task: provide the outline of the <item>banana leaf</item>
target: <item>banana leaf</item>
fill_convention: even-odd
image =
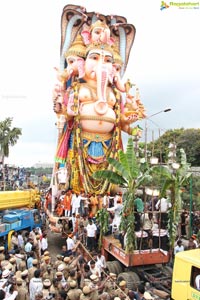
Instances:
[[[129,173],[125,167],[118,161],[117,160],[112,158],[109,158],[107,159],[109,163],[110,164],[114,167],[118,174],[122,176],[123,178],[127,178],[129,177]]]
[[[111,183],[124,186],[125,188],[127,185],[127,181],[120,175],[110,170],[99,170],[101,171],[96,171],[93,175],[93,176],[96,180],[100,179],[99,180],[103,179],[107,180]]]
[[[134,146],[132,138],[130,138],[129,137],[127,146],[126,151],[126,153],[125,153],[121,150],[119,150],[119,159],[122,165],[128,170],[130,178],[137,178],[137,177],[139,173],[139,166],[135,155]]]

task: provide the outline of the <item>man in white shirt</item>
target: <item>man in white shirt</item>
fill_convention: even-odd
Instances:
[[[121,212],[123,208],[123,204],[122,204],[120,199],[118,199],[116,205],[110,208],[107,208],[107,212],[108,211],[115,214],[114,215],[114,216],[112,224],[112,232],[114,232],[114,231],[119,229],[119,227],[121,220]]]
[[[87,238],[87,246],[89,250],[90,251],[91,251],[95,249],[96,239],[97,228],[95,224],[94,224],[92,219],[87,220],[89,221],[88,225],[86,226]]]
[[[21,249],[24,249],[24,240],[22,234],[22,233],[20,230],[18,233],[18,244]]]
[[[91,273],[94,275],[98,276],[100,279],[101,275],[101,269],[99,264],[96,264],[98,263],[94,260],[92,260],[88,262],[88,264],[90,268]]]
[[[161,219],[159,219],[160,214],[158,214],[158,221],[160,225],[161,230],[162,229],[166,229],[168,222],[168,211],[170,207],[171,209],[171,204],[169,198],[164,198],[164,197],[160,199],[159,199],[155,206],[156,209],[160,212],[161,212]]]
[[[72,208],[72,214],[76,213],[75,214],[75,215],[79,213],[80,205],[81,197],[79,197],[77,193],[74,193],[72,196],[71,204]]]
[[[159,199],[155,206],[157,210],[160,210],[162,214],[163,213],[164,213],[168,211],[168,210],[171,206],[171,204],[168,198],[161,197],[163,198]]]
[[[30,253],[32,250],[33,244],[33,240],[30,238],[28,238],[28,240],[26,244],[25,245],[25,251],[26,253]]]
[[[75,243],[73,239],[73,233],[69,234],[68,235],[68,236],[66,240],[67,248],[68,256],[72,254],[75,249]]]
[[[42,291],[43,287],[43,285],[41,275],[41,270],[37,269],[34,273],[34,277],[30,280],[29,286],[30,300],[35,300],[35,294],[38,292]]]
[[[2,277],[0,280],[0,290],[4,290],[6,293],[7,289],[7,284],[8,278],[11,272],[12,271],[10,271],[7,269],[5,269],[2,273],[1,277]]]
[[[45,233],[43,233],[43,236],[41,240],[41,254],[45,254],[43,253],[48,249],[48,245],[47,234]]]
[[[107,267],[105,256],[101,254],[101,251],[98,251],[96,259],[96,265],[100,270],[100,274],[102,274],[102,273]]]
[[[64,207],[64,200],[66,193],[63,189],[59,198],[59,200],[61,204],[62,207]]]
[[[12,300],[16,299],[17,295],[18,295],[18,291],[16,290],[15,290],[11,293],[7,293],[3,290],[0,290],[0,299],[7,300]]]
[[[109,207],[110,197],[110,193],[106,193],[103,197],[103,205],[106,209],[107,208]]]

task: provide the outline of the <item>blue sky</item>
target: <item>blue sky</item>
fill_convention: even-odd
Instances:
[[[133,0],[130,5],[130,0],[117,1],[113,0],[105,1],[102,8],[102,1],[92,0],[77,1],[49,0],[8,0],[0,2],[0,34],[1,38],[0,73],[0,121],[8,117],[13,117],[13,125],[22,128],[23,135],[15,146],[10,149],[10,156],[6,162],[23,166],[30,166],[38,162],[53,162],[56,148],[57,130],[55,125],[56,117],[53,111],[51,96],[53,87],[56,80],[55,66],[59,67],[60,53],[60,26],[62,10],[65,5],[70,4],[85,6],[88,12],[93,11],[105,14],[116,14],[126,17],[127,21],[136,27],[136,35],[124,79],[129,78],[139,86],[142,101],[146,108],[147,114],[151,115],[170,107],[172,112],[158,114],[152,118],[153,123],[148,120],[148,139],[151,139],[152,131],[156,137],[159,130],[163,132],[168,129],[181,128],[200,128],[199,118],[200,86],[200,48],[199,41],[200,19],[200,9],[170,7],[160,11],[161,1]],[[144,120],[139,123],[144,128]]]

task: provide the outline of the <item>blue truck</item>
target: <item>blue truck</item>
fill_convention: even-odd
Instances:
[[[34,208],[30,209],[23,208],[21,209],[14,209],[0,212],[1,221],[0,224],[0,243],[10,250],[12,233],[15,231],[30,231],[34,228],[40,227],[41,229],[42,223],[42,222],[39,210]]]

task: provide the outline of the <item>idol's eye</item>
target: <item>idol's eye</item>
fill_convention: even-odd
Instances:
[[[105,62],[108,63],[113,63],[113,61],[112,57],[108,56],[105,57]]]
[[[96,30],[95,28],[93,32],[96,34],[101,34],[102,30],[101,28],[96,28]]]
[[[99,56],[100,55],[95,54],[91,54],[90,56],[89,54],[89,58],[93,60],[98,60]]]
[[[70,58],[67,60],[68,64],[73,64],[75,61],[75,59],[71,58]]]
[[[116,71],[118,71],[118,73],[121,69],[121,67],[119,66],[114,66]]]

